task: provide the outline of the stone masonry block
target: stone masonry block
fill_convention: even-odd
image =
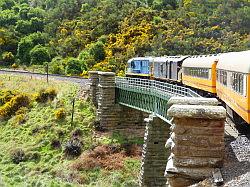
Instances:
[[[204,97],[198,98],[182,97],[173,97],[167,102],[169,103],[167,103],[170,108],[173,105],[201,105],[212,106],[216,106],[220,104],[220,102],[215,98],[202,98]]]
[[[172,106],[171,106],[167,113],[169,117],[182,118],[193,118],[212,119],[225,119],[226,117],[226,109],[221,106],[211,106],[193,105],[174,105]]]

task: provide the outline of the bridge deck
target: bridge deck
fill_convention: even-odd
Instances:
[[[128,106],[148,113],[153,113],[165,121],[169,122],[167,115],[168,106],[167,103],[170,98],[175,96],[188,97],[201,97],[200,95],[188,88],[181,86],[169,83],[153,80],[135,78],[121,77],[116,77],[116,102],[122,105]]]

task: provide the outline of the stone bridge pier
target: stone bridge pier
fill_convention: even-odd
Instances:
[[[97,118],[100,123],[100,127],[104,130],[115,132],[117,132],[124,136],[128,138],[132,138],[136,137],[143,138],[144,136],[145,127],[144,120],[148,115],[147,113],[124,106],[117,103],[116,102],[115,74],[111,72],[107,72],[89,71],[90,83],[90,95],[93,103],[97,109]]]
[[[171,150],[171,154],[168,160],[166,168],[165,175],[167,177],[169,186],[174,187],[185,187],[212,176],[215,168],[219,168],[223,165],[224,153],[224,130],[226,114],[226,110],[221,106],[216,106],[220,103],[214,98],[171,98],[168,103],[171,107],[168,111],[168,116],[172,117],[171,135],[167,142],[166,147]]]

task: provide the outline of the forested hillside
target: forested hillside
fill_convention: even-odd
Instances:
[[[43,65],[49,62],[50,72],[74,75],[84,74],[89,70],[110,70],[122,74],[128,59],[135,56],[193,54],[205,54],[244,50],[250,48],[250,4],[249,0],[135,0],[0,0],[0,66],[20,66]]]

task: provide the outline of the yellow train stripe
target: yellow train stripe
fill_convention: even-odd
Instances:
[[[130,75],[143,76],[151,76],[148,74],[142,74],[130,73],[126,73],[126,75]]]
[[[192,81],[183,80],[183,82],[187,82],[198,85],[205,86],[211,88],[216,88],[216,86],[212,86],[200,83]],[[209,79],[208,81],[210,81]]]
[[[228,101],[233,104],[237,107],[244,111],[245,112],[250,113],[250,110],[245,109],[245,108],[233,100],[229,98],[231,97],[227,94],[221,92],[223,91],[217,90],[217,93],[222,95],[227,98]]]

